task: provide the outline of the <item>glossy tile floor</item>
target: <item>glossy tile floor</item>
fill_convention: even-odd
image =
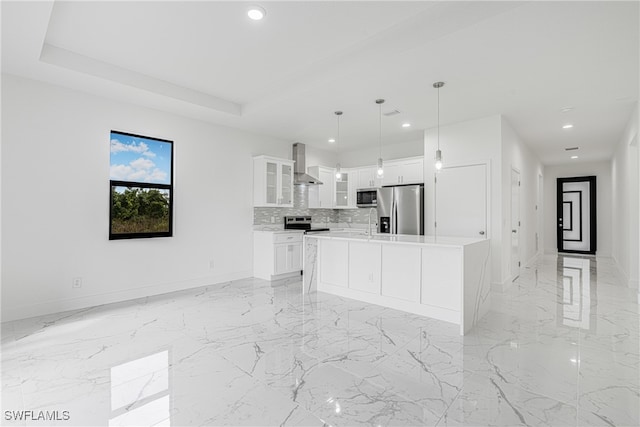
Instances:
[[[264,281],[253,279],[90,309],[2,324],[2,412],[5,425],[241,425],[264,426],[291,425],[412,425],[638,426],[640,422],[639,313],[636,291],[617,284],[613,266],[609,260],[569,257],[546,257],[524,272],[506,292],[493,295],[492,310],[471,334],[460,338],[454,325],[320,293],[303,299],[299,282],[277,287]],[[58,411],[58,418],[67,410],[69,421],[6,421],[6,410]]]

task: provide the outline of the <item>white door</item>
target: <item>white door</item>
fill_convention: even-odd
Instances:
[[[441,236],[476,237],[487,237],[487,164],[482,164],[469,165],[443,168],[436,176],[435,189],[435,205],[436,235]]]
[[[511,173],[511,276],[513,280],[519,276],[520,267],[519,244],[520,222],[520,211],[519,207],[520,191],[520,173],[512,168]]]

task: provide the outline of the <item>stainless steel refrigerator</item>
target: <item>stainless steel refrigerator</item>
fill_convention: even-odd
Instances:
[[[403,186],[393,186],[378,188],[377,195],[378,233],[401,234],[424,235],[424,185],[405,185]]]

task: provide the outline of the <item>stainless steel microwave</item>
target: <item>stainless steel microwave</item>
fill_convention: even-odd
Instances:
[[[370,188],[368,189],[358,189],[356,194],[357,196],[356,203],[357,207],[365,208],[368,207],[377,207],[377,188]]]

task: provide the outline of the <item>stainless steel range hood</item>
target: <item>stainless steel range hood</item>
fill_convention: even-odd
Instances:
[[[301,143],[294,143],[293,146],[292,157],[295,163],[294,166],[294,185],[318,185],[323,183],[318,179],[306,173],[306,160],[305,155],[306,149],[305,144]]]

